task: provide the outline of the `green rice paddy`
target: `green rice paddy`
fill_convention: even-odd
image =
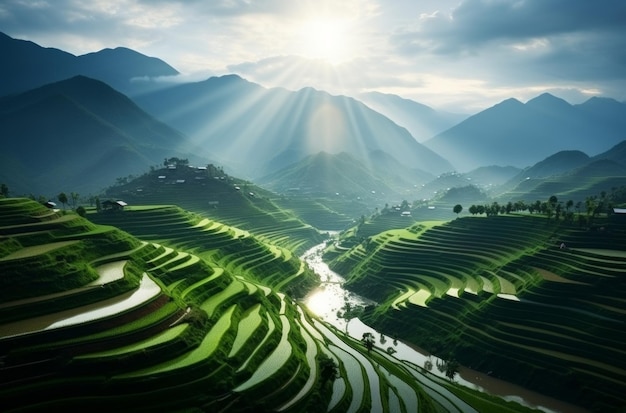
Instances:
[[[303,237],[302,226],[294,227],[295,239],[270,220],[258,234],[259,223],[242,228],[234,226],[235,216],[227,223],[169,205],[137,207],[118,213],[89,214],[89,221],[76,215],[55,213],[29,199],[0,199],[0,283],[3,288],[0,312],[0,400],[5,412],[31,412],[52,409],[138,411],[306,411],[357,412],[528,411],[477,393],[470,393],[409,363],[399,361],[378,346],[369,353],[363,344],[310,316],[297,300],[320,281],[299,258],[297,251],[318,239]],[[366,296],[372,285],[386,281],[372,297],[382,305],[366,309],[366,317],[381,330],[391,330],[406,340],[454,350],[457,359],[499,372],[507,365],[523,378],[543,375],[542,385],[558,378],[578,379],[585,397],[613,407],[624,382],[623,320],[626,313],[622,273],[626,263],[620,254],[600,253],[606,242],[588,243],[583,235],[538,221],[513,218],[498,222],[469,218],[446,223],[416,223],[407,228],[371,235],[371,251],[361,244],[338,251],[332,265],[349,276],[349,285]],[[335,361],[339,376],[324,380],[319,364],[322,354]],[[562,252],[547,242],[557,232],[573,248]],[[41,322],[54,314],[66,314],[58,325]],[[515,295],[520,301],[499,298],[498,294]],[[102,308],[104,312],[91,315],[85,308]],[[22,334],[14,334],[11,325],[23,326]],[[546,387],[558,395],[558,387]]]

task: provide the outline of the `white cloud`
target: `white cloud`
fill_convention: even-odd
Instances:
[[[606,0],[601,3],[579,0],[480,1],[476,0],[396,0],[389,2],[382,0],[317,1],[313,0],[222,0],[216,1],[184,0],[101,0],[90,2],[66,0],[27,2],[15,0],[4,0],[0,5],[0,26],[9,36],[31,40],[43,46],[59,48],[74,54],[82,54],[108,47],[126,46],[148,55],[161,58],[183,73],[223,74],[235,71],[250,80],[269,86],[279,85],[293,89],[309,86],[345,94],[368,90],[390,91],[432,106],[487,107],[509,97],[524,98],[542,88],[584,98],[589,91],[626,100],[626,1]],[[339,64],[333,66],[311,59],[325,54],[309,50],[302,29],[306,23],[318,19],[343,21],[350,50]]]

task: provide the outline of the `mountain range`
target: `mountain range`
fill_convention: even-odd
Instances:
[[[165,157],[179,155],[175,149],[185,139],[182,134],[149,116],[127,97],[102,82],[82,76],[77,76],[66,80],[46,85],[21,94],[0,97],[0,135],[2,139],[3,150],[0,156],[0,180],[15,190],[36,194],[65,191],[95,192],[111,185],[117,178],[145,172],[151,165],[161,164]]]
[[[136,97],[135,101],[150,114],[185,133],[190,138],[188,150],[199,154],[210,150],[221,162],[243,176],[254,180],[279,170],[303,159],[307,156],[323,151],[332,154],[347,152],[363,160],[366,166],[375,162],[371,155],[372,151],[384,151],[403,165],[436,174],[454,168],[445,159],[416,141],[407,130],[353,98],[333,95],[309,87],[294,92],[278,88],[268,89],[247,81],[236,75],[219,76],[200,82],[176,85]]]
[[[402,98],[396,95],[377,92],[368,92],[357,95],[358,99],[376,111],[386,116],[391,119],[399,125],[406,128],[417,141],[422,143],[432,137],[454,126],[468,117],[468,115],[448,112],[434,109],[428,106],[409,99]]]
[[[481,166],[495,165],[525,168],[557,152],[564,150],[578,150],[592,156],[608,150],[615,145],[626,139],[626,105],[610,98],[592,98],[582,104],[573,105],[548,93],[545,93],[525,103],[511,98],[472,116],[447,130],[424,142],[425,145],[448,160],[460,171],[468,171]]]
[[[146,56],[128,48],[120,47],[113,49],[104,49],[98,52],[90,53],[79,56],[54,48],[45,48],[29,41],[12,38],[0,31],[0,56],[3,56],[3,63],[0,67],[0,96],[22,92],[79,75],[82,75],[103,81],[123,93],[132,95],[153,86],[150,82],[143,81],[144,78],[168,77],[178,75],[178,71],[160,59]]]
[[[4,149],[0,155],[0,180],[18,194],[37,193],[55,194],[61,191],[96,192],[114,183],[117,178],[141,172],[171,156],[188,158],[193,164],[213,163],[224,166],[231,175],[263,183],[278,192],[297,187],[315,191],[347,193],[358,187],[360,192],[419,199],[426,194],[447,189],[452,182],[471,183],[490,188],[503,185],[498,192],[517,191],[530,175],[541,169],[540,179],[567,173],[603,158],[623,165],[626,122],[626,104],[607,98],[594,97],[576,106],[547,93],[524,103],[512,98],[471,116],[440,112],[416,102],[380,93],[366,93],[357,99],[308,88],[292,91],[280,88],[269,89],[234,75],[209,78],[200,82],[133,82],[137,78],[176,77],[177,71],[164,62],[121,47],[78,56],[0,34],[0,53],[9,57],[0,68],[0,138]],[[620,174],[619,168],[609,168],[607,163],[596,163],[595,173]]]

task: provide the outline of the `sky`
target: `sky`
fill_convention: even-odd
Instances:
[[[626,102],[626,0],[224,0],[0,0],[0,31],[12,37],[32,41],[44,47],[53,47],[78,55],[121,46],[164,60],[181,73],[181,79],[197,80],[232,73],[267,87],[283,87],[294,91],[308,86],[335,94],[354,96],[369,90],[395,94],[441,110],[472,114],[512,97],[524,102],[547,91],[573,104],[583,102],[593,96],[611,97]]]

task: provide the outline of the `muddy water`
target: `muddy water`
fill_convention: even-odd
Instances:
[[[427,360],[436,366],[438,358],[415,346],[396,341],[392,338],[381,334],[357,319],[353,319],[348,322],[338,316],[338,312],[342,312],[347,302],[354,306],[373,304],[373,302],[343,289],[342,284],[345,280],[339,275],[328,268],[320,256],[326,244],[320,244],[306,252],[302,257],[319,276],[322,281],[320,287],[308,294],[304,300],[305,305],[322,320],[329,323],[357,339],[361,339],[365,332],[370,332],[376,337],[377,341],[376,345],[383,348],[393,347],[395,351],[394,356],[400,360],[405,360],[422,367]],[[589,413],[584,409],[554,399],[476,371],[462,367],[455,381],[460,384],[473,389],[501,397],[506,400],[518,402],[523,405],[550,413]],[[435,366],[430,373],[445,377]]]

